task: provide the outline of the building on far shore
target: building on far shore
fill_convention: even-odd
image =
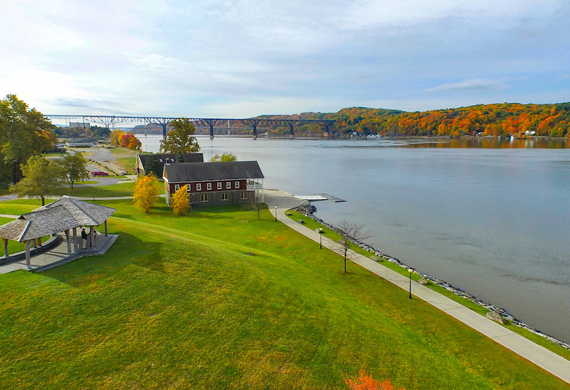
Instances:
[[[67,143],[66,142],[67,147],[94,147],[98,146],[98,139],[96,138],[71,138],[73,139],[69,139]]]
[[[146,168],[148,160],[151,154],[137,154],[136,160],[136,164],[135,168],[137,174],[144,175],[146,174]],[[163,171],[164,165],[166,163],[172,164],[176,163],[177,154],[167,153],[165,154],[154,154],[154,155],[162,166],[160,171]],[[187,153],[182,155],[185,163],[196,162],[203,162],[203,153]]]
[[[170,206],[172,195],[182,187],[186,185],[190,203],[193,208],[222,205],[248,203],[256,200],[256,191],[261,191],[261,201],[263,201],[263,181],[264,177],[257,161],[235,161],[231,162],[181,163],[165,164],[163,174],[166,202]]]

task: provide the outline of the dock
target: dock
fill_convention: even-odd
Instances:
[[[322,193],[318,193],[320,194],[310,195],[297,195],[296,197],[310,202],[327,200],[336,203],[345,202],[347,201],[334,196]]]
[[[330,201],[336,203],[346,202],[347,201],[327,194],[321,193],[320,194],[316,194],[318,195],[324,198],[325,198]]]

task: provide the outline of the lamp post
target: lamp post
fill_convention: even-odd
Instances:
[[[319,226],[319,230],[318,232],[320,236],[320,249],[322,249],[322,236],[324,233],[323,229],[320,227]]]
[[[409,275],[409,299],[412,299],[412,283],[411,285],[412,279],[412,272],[413,272],[411,268],[408,269]]]
[[[275,222],[277,222],[278,221],[277,216],[277,205],[275,205]]]

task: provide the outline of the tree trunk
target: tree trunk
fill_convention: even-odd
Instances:
[[[42,204],[42,206],[45,206],[45,200],[44,196],[41,196]]]

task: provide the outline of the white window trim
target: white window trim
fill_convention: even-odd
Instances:
[[[231,189],[231,182],[227,181],[229,182],[226,182],[226,189]]]
[[[222,195],[221,200],[224,201],[229,201],[229,194],[227,193],[222,193]]]
[[[223,186],[222,183],[223,182],[218,182],[217,185],[217,189],[220,190],[221,190]]]
[[[241,197],[242,201],[243,199],[247,199],[247,193],[248,192],[244,191],[242,192],[241,193],[240,199]]]
[[[180,185],[179,184],[175,184],[174,189],[175,187],[175,192],[179,190],[180,189]]]
[[[200,191],[202,190],[201,185],[201,183],[197,183],[196,186],[196,191]]]
[[[212,183],[207,183],[207,190],[212,190]]]
[[[201,202],[208,202],[208,194],[201,194]]]
[[[235,181],[235,188],[238,189],[240,188],[240,182],[239,181]]]
[[[187,192],[191,192],[191,184],[186,184],[187,188]]]

